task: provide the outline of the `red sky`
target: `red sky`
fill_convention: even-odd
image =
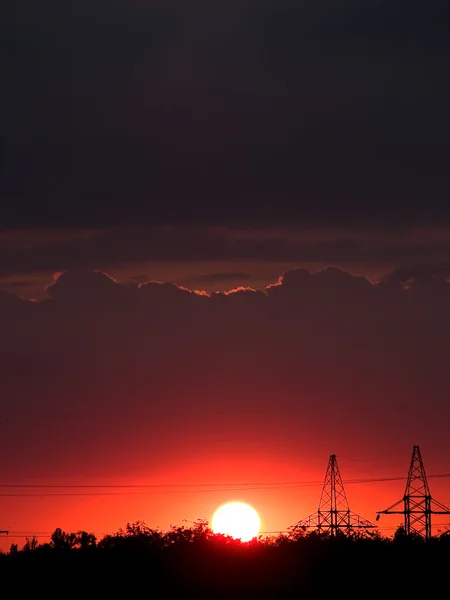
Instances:
[[[448,284],[441,279],[424,277],[406,285],[393,278],[378,284],[335,267],[313,272],[299,268],[280,274],[279,282],[261,291],[249,289],[202,295],[168,283],[131,284],[118,282],[105,273],[79,270],[62,273],[47,289],[48,299],[36,303],[4,292],[1,297],[2,417],[0,448],[3,456],[1,509],[2,527],[11,531],[11,538],[41,532],[42,539],[57,527],[69,530],[86,529],[100,535],[119,529],[129,521],[143,520],[150,526],[163,528],[200,518],[211,519],[214,509],[227,500],[249,501],[261,515],[264,531],[280,531],[316,510],[330,453],[337,455],[343,481],[367,479],[376,481],[349,483],[346,489],[351,510],[374,523],[376,513],[402,498],[413,445],[420,445],[433,497],[442,502],[450,501],[450,478],[431,476],[449,473],[448,386],[445,364],[449,341]],[[401,522],[401,516],[384,516],[379,524],[387,535]],[[448,517],[436,517],[435,523],[449,523]]]

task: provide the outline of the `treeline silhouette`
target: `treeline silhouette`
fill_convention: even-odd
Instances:
[[[128,523],[124,529],[98,540],[94,534],[83,531],[67,533],[58,528],[53,532],[50,542],[41,544],[36,537],[28,538],[21,549],[14,543],[8,552],[0,555],[0,570],[18,591],[65,597],[145,596],[149,598],[274,598],[300,598],[317,599],[330,598],[407,597],[412,598],[440,596],[442,585],[448,591],[447,573],[450,557],[450,531],[444,531],[428,540],[414,535],[407,535],[401,526],[391,538],[358,530],[338,531],[336,535],[315,531],[293,531],[245,542],[212,532],[205,520],[198,520],[191,526],[172,526],[168,532],[150,528],[143,522]]]

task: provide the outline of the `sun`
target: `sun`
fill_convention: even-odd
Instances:
[[[261,525],[260,518],[256,510],[251,506],[242,502],[230,502],[219,507],[214,514],[212,520],[211,528],[214,533],[219,534],[227,535],[244,542],[249,541],[256,537],[260,530]]]

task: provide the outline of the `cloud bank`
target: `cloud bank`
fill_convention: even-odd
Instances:
[[[284,449],[295,455],[311,453],[316,446],[366,449],[370,446],[406,447],[419,442],[448,451],[448,379],[447,360],[450,349],[450,285],[441,279],[394,278],[375,284],[333,266],[313,273],[301,268],[286,272],[264,291],[242,288],[226,293],[197,293],[170,283],[121,284],[100,271],[65,271],[48,287],[49,300],[34,303],[7,293],[0,293],[0,344],[3,430],[1,448],[14,447],[5,471],[5,478],[42,472],[61,475],[69,470],[75,475],[125,468],[150,470],[183,453],[199,454],[206,444],[210,453],[232,446],[237,449]]]

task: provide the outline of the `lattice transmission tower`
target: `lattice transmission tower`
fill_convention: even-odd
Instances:
[[[403,498],[384,510],[377,512],[376,520],[378,521],[381,514],[400,514],[404,516],[404,528],[407,535],[418,535],[428,540],[432,535],[432,527],[431,514],[450,515],[450,511],[446,506],[435,500],[431,496],[423,463],[420,451],[419,446],[413,446],[413,451],[405,491]],[[403,504],[403,509],[395,510]]]
[[[317,512],[299,521],[289,528],[293,532],[300,530],[312,529],[321,532],[327,532],[333,536],[337,535],[340,532],[349,533],[355,529],[363,529],[367,531],[376,527],[369,521],[350,511],[339,469],[337,462],[336,455],[332,454],[330,456]]]

